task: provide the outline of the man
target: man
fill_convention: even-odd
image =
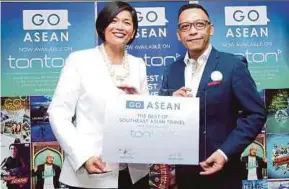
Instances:
[[[241,160],[243,164],[244,170],[244,175],[243,179],[246,180],[254,180],[263,179],[262,170],[262,169],[267,167],[267,162],[265,158],[264,159],[260,157],[257,156],[257,148],[255,145],[251,145],[249,149],[249,155],[247,156],[242,157]]]
[[[242,173],[242,167],[240,159],[241,154],[246,146],[250,144],[261,130],[266,120],[266,116],[263,103],[258,93],[254,82],[247,68],[247,63],[245,59],[231,54],[220,52],[213,48],[210,43],[210,37],[214,32],[214,28],[209,18],[207,11],[201,6],[197,4],[188,4],[181,7],[179,11],[177,37],[183,44],[187,50],[185,57],[178,60],[170,65],[165,71],[162,85],[160,91],[160,95],[170,95],[180,97],[200,97],[200,137],[199,158],[201,162],[199,166],[176,166],[176,178],[179,189],[192,188],[206,188],[234,189],[241,188]],[[242,118],[237,114],[242,110]]]
[[[11,143],[13,144],[10,144],[9,148],[11,155],[3,160],[1,164],[1,180],[5,181],[8,189],[16,189],[20,188],[19,183],[15,182],[18,178],[24,177],[28,177],[29,169],[28,171],[28,166],[26,166],[22,158],[19,153],[21,144],[17,144]],[[26,182],[22,184],[26,184]]]
[[[60,188],[59,177],[61,170],[61,168],[53,163],[54,161],[54,157],[52,154],[48,154],[46,157],[46,162],[43,164],[41,164],[34,168],[34,169],[32,172],[32,176],[37,176],[36,179],[36,189],[47,189]]]

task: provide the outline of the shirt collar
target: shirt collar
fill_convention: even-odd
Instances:
[[[203,64],[203,63],[207,62],[209,56],[212,49],[212,45],[210,43],[207,49],[206,49],[202,55],[198,58],[197,62],[198,62],[199,65]],[[192,59],[189,58],[189,55],[187,50],[184,60],[184,62],[187,66],[190,63],[192,63],[196,62],[196,60]]]

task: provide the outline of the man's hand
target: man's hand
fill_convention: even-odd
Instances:
[[[226,162],[226,161],[223,155],[219,151],[215,151],[209,158],[204,161],[200,163],[200,166],[205,170],[199,173],[202,175],[210,175],[215,173],[221,170]]]
[[[183,87],[177,90],[178,91],[173,92],[172,96],[183,97],[192,97],[192,94],[188,92],[192,91],[190,90],[192,89],[185,87]]]
[[[107,172],[108,170],[107,171],[106,165],[101,159],[101,158],[94,156],[90,158],[85,162],[84,166],[89,174],[94,174]]]

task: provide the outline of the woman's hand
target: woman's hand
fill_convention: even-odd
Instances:
[[[102,161],[102,159],[96,156],[94,156],[90,158],[85,162],[84,166],[89,174],[95,174],[104,173],[109,171],[111,171],[106,168],[106,163]]]
[[[121,85],[119,85],[118,88],[122,90],[127,94],[139,94],[139,93],[136,88],[129,85],[123,84]]]

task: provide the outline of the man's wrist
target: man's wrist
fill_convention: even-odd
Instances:
[[[216,150],[221,153],[227,163],[228,159],[228,158],[226,154],[220,149]]]

